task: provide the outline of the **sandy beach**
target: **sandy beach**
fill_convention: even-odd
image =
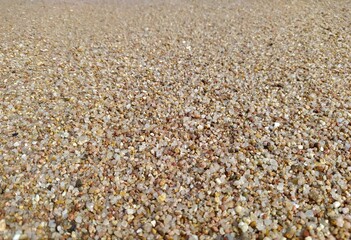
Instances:
[[[115,1],[109,0],[62,1],[46,0],[0,0],[0,239],[184,239],[195,240],[210,239],[227,240],[246,239],[345,240],[351,237],[351,1],[278,0],[268,1],[218,0]]]

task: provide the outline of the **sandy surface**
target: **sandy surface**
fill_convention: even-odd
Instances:
[[[351,225],[351,48],[351,1],[177,1],[20,1],[0,0],[0,239],[305,239],[350,239]]]

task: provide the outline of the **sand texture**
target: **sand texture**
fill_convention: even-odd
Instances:
[[[351,240],[351,1],[276,0],[270,1],[218,0],[189,1],[181,0],[156,1],[50,0],[0,0],[0,239],[187,239],[191,240],[214,239],[222,240],[325,239]]]

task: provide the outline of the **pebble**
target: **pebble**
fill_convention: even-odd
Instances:
[[[198,240],[199,239],[197,235],[190,235],[189,240]]]
[[[129,215],[133,215],[135,212],[135,210],[130,208],[126,209],[127,214]]]
[[[75,220],[78,224],[82,223],[82,218],[79,214],[78,216],[76,216]]]
[[[17,231],[13,237],[12,240],[20,240],[21,235],[22,233],[18,231]]]
[[[0,222],[0,232],[4,232],[6,229],[6,223],[5,219],[1,219]]]
[[[236,206],[235,209],[236,213],[241,216],[243,213],[244,209],[240,206]]]
[[[201,131],[204,129],[204,126],[202,125],[198,125],[197,128],[200,132]]]
[[[225,234],[224,236],[224,240],[234,240],[234,234]]]
[[[337,218],[336,221],[336,225],[339,227],[343,227],[344,223],[344,221],[343,216],[342,218],[341,216]]]
[[[279,122],[275,122],[273,126],[275,129],[280,127],[281,125]]]
[[[333,204],[334,209],[335,208],[339,208],[341,205],[342,204],[338,201],[335,201]]]
[[[165,201],[166,199],[166,195],[167,194],[164,193],[160,194],[157,198],[157,200],[161,203]]]
[[[75,185],[76,188],[79,188],[83,186],[83,184],[81,179],[77,179]]]
[[[157,221],[153,220],[152,219],[151,224],[154,228],[156,226],[156,222]]]
[[[244,222],[240,222],[238,225],[238,226],[241,230],[243,233],[247,232],[249,228],[248,224]]]
[[[286,237],[288,239],[292,239],[294,237],[296,230],[296,228],[294,227],[289,227],[284,235],[284,237]]]
[[[284,189],[284,184],[283,183],[279,183],[277,187],[278,192],[279,191],[283,191]]]
[[[88,202],[86,203],[86,207],[89,211],[93,212],[94,210],[94,203],[90,202]]]

